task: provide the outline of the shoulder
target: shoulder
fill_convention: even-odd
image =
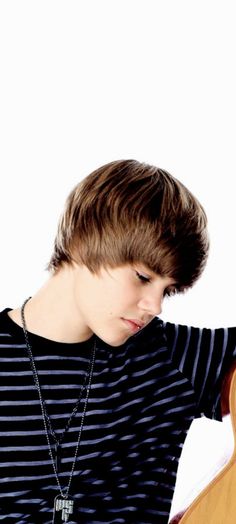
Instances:
[[[8,313],[13,310],[10,309],[12,308],[4,308],[0,313],[0,344],[2,343],[4,339],[8,339],[14,337],[19,329],[19,328],[10,317]]]
[[[1,311],[0,312],[0,331],[1,333],[7,331],[9,331],[9,327],[8,318],[9,320],[8,312],[11,311],[11,308],[6,308]]]

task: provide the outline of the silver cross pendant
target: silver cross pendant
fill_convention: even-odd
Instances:
[[[59,495],[55,497],[54,502],[53,524],[57,524],[66,523],[70,522],[70,518],[73,514],[74,508],[74,502],[73,498],[68,496],[67,498],[64,498]]]

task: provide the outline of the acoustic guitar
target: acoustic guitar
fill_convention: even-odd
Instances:
[[[232,456],[224,467],[216,476],[202,491],[191,504],[179,522],[179,524],[236,524],[236,370],[235,363],[233,369],[228,378],[229,400],[229,407],[234,439],[234,448]]]

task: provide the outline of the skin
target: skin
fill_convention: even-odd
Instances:
[[[180,523],[181,519],[184,515],[187,510],[185,510],[180,512],[172,518],[169,522],[169,524],[176,524]]]
[[[112,269],[101,268],[99,275],[92,274],[87,267],[73,263],[62,266],[27,303],[25,309],[26,324],[28,331],[49,339],[66,343],[82,342],[89,339],[94,333],[105,342],[112,346],[118,346],[124,343],[133,334],[122,318],[129,319],[136,319],[148,324],[153,318],[161,313],[163,297],[174,285],[174,281],[170,278],[157,275],[141,264],[132,265],[128,264]],[[10,311],[9,315],[17,324],[21,325],[20,308]]]
[[[154,273],[142,264],[126,265],[113,269],[106,270],[102,268],[99,275],[94,275],[85,267],[74,263],[70,265],[66,264],[59,269],[30,300],[26,305],[25,310],[26,323],[28,331],[52,340],[67,343],[81,342],[89,339],[94,333],[111,346],[118,346],[124,343],[132,334],[121,318],[143,320],[146,325],[161,313],[164,295],[174,288],[175,282],[169,278],[164,278]],[[20,307],[9,312],[9,316],[18,324],[21,325]],[[170,524],[178,524],[186,511],[186,508],[171,519]],[[228,404],[223,411],[224,416],[228,411]]]

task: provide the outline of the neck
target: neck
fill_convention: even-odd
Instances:
[[[93,333],[83,320],[80,310],[74,296],[73,290],[74,282],[74,269],[68,266],[61,269],[54,275],[50,276],[48,280],[39,290],[27,303],[25,307],[25,318],[27,331],[57,342],[70,343],[82,342],[87,340],[92,337]],[[22,326],[21,315],[21,308],[10,311],[9,315],[16,323]]]

